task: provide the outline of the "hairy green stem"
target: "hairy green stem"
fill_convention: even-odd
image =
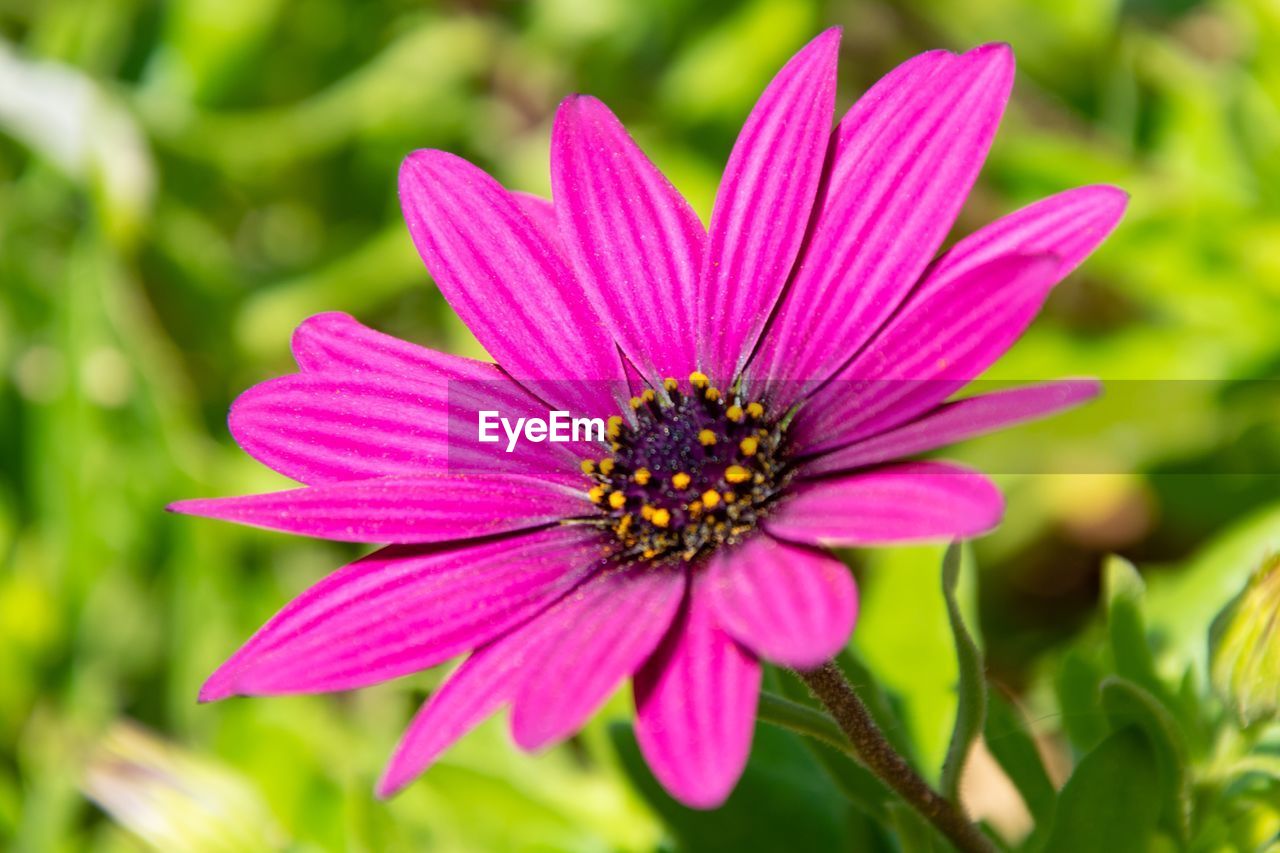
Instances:
[[[797,673],[813,694],[829,711],[834,722],[848,740],[840,747],[854,756],[927,820],[962,853],[993,853],[995,846],[967,816],[959,804],[944,797],[919,776],[885,738],[861,700],[836,664],[829,662],[820,668]],[[813,732],[814,736],[828,742],[829,727],[804,720],[823,734]],[[811,733],[806,728],[796,728],[805,733]],[[770,702],[775,711],[778,703]]]

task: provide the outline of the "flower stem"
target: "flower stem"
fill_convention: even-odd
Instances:
[[[836,664],[829,662],[819,668],[797,673],[815,696],[825,705],[853,748],[853,754],[870,770],[901,796],[903,800],[926,819],[962,853],[993,853],[995,846],[968,818],[959,804],[947,799],[928,785],[892,747],[881,732],[863,703]]]

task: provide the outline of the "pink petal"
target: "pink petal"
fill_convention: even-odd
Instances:
[[[1006,45],[986,45],[960,57],[936,51],[913,59],[876,86],[850,110],[838,129],[832,179],[796,278],[783,299],[748,373],[755,381],[790,380],[770,385],[769,396],[784,410],[806,390],[806,381],[827,379],[864,345],[904,300],[946,237],[983,163],[1009,95],[1014,73],[1012,53]]]
[[[1003,354],[1030,324],[1057,278],[1058,258],[1050,255],[1016,256],[1000,257],[957,277],[935,292],[927,302],[909,305],[836,380],[831,381],[804,403],[794,423],[793,435],[797,447],[808,453],[857,441],[911,420],[930,409],[975,378]]]
[[[806,234],[825,159],[832,123],[840,29],[830,29],[821,34],[791,59],[768,86],[745,123],[732,152],[716,198],[699,289],[699,364],[714,381],[726,384],[733,379],[751,351],[789,275]]]
[[[1098,395],[1102,384],[1092,379],[1076,379],[1025,386],[972,397],[945,404],[903,426],[822,455],[804,465],[804,476],[812,476],[874,465],[932,450],[1005,427],[1040,418],[1077,405]]]
[[[694,307],[705,232],[692,208],[633,141],[614,114],[596,98],[575,95],[565,100],[557,113],[552,140],[552,184],[567,251],[597,313],[624,352],[651,381],[667,376],[686,377],[694,368]]]
[[[534,614],[602,565],[602,544],[595,532],[578,527],[557,526],[521,536],[445,547],[388,547],[336,571],[291,601],[208,679],[200,693],[201,702],[231,696],[321,692],[352,689],[422,670],[483,644]]]
[[[551,201],[533,194],[517,191],[512,191],[511,196],[530,221],[553,245],[562,250],[563,246],[559,231],[556,212]]]
[[[669,628],[684,594],[686,572],[679,567],[638,565],[598,574],[564,599],[561,631],[550,639],[515,698],[511,729],[516,743],[528,751],[565,738],[579,729],[620,683],[642,666]]]
[[[479,649],[466,660],[425,703],[404,734],[376,787],[377,796],[385,798],[393,795],[422,773],[453,743],[509,701],[529,674],[529,667],[542,659],[542,650],[549,638],[562,627],[555,615],[556,606],[539,616]]]
[[[168,507],[172,511],[331,540],[386,544],[429,543],[492,535],[551,523],[588,512],[592,507],[584,491],[534,478],[501,473],[470,473],[461,475],[411,476],[334,483],[260,495],[180,501]]]
[[[497,470],[552,479],[575,486],[584,482],[578,467],[580,460],[600,454],[599,444],[585,441],[560,443],[519,440],[508,453],[508,443],[501,427],[492,432],[500,437],[497,443],[481,442],[478,429],[480,411],[494,411],[513,422],[520,417],[548,418],[548,409],[514,381],[496,371],[487,379],[457,379],[448,382],[419,373],[422,380],[393,379],[376,373],[361,371],[341,374],[306,373],[269,380],[248,390],[234,402],[229,418],[230,431],[243,449],[263,464],[302,483],[315,484],[422,473],[481,473]]]
[[[955,465],[930,462],[914,462],[814,481],[801,481],[793,484],[793,492],[764,523],[767,530],[776,536],[796,542],[837,546],[858,546],[971,537],[991,530],[999,521],[1003,511],[1003,499],[993,483],[980,474]]]
[[[825,551],[775,540],[768,535],[757,535],[735,550],[718,552],[708,567],[709,577],[705,587],[718,623],[739,642],[763,658],[787,667],[814,668],[835,655],[848,641],[857,613],[857,592],[850,569]]]
[[[327,312],[310,317],[297,327],[292,337],[291,346],[295,360],[303,372],[339,373],[366,376],[380,376],[395,379],[488,382],[503,378],[501,371],[493,364],[439,352],[372,330],[343,312]]]
[[[578,414],[609,416],[617,410],[615,396],[625,394],[625,379],[616,347],[551,238],[534,225],[510,194],[481,170],[452,154],[420,149],[407,157],[399,173],[402,208],[413,240],[443,294],[484,347],[514,379],[536,381],[539,395]]]
[[[637,710],[636,733],[641,750],[658,780],[676,799],[693,808],[714,808],[725,801],[744,769],[752,740],[761,675],[760,663],[717,624],[706,588],[706,572],[697,572],[684,611],[660,647],[635,676],[634,687]]]

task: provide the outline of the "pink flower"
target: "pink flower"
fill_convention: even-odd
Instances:
[[[945,402],[1001,355],[1031,322],[1051,288],[1101,242],[1121,216],[1126,196],[1105,185],[1070,190],[1008,215],[935,257],[982,164],[1011,88],[1014,61],[1006,45],[920,55],[894,70],[853,106],[832,132],[839,30],[827,30],[796,55],[763,92],[731,153],[708,230],[599,100],[571,96],[558,109],[552,140],[553,204],[506,190],[473,165],[443,151],[417,150],[403,164],[399,188],[409,231],[438,286],[498,364],[440,354],[379,334],[338,313],[310,318],[292,339],[300,372],[252,387],[231,408],[230,429],[245,451],[306,487],[274,494],[181,502],[178,511],[332,539],[387,546],[334,573],[288,604],[207,680],[200,698],[347,690],[406,675],[470,653],[413,721],[377,788],[387,796],[419,774],[459,736],[505,705],[517,744],[534,750],[570,736],[627,677],[633,678],[639,744],[659,780],[681,801],[700,808],[721,804],[742,771],[752,738],[762,658],[793,667],[814,667],[844,646],[854,625],[857,597],[850,573],[823,548],[975,536],[995,526],[1002,497],[984,476],[949,464],[895,460],[1080,402],[1098,391],[1092,380],[1060,381]],[[478,411],[524,416],[553,408],[611,420],[605,442],[481,444],[475,440]]]

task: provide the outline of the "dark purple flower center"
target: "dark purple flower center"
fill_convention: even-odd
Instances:
[[[582,469],[594,482],[588,493],[602,513],[591,521],[611,531],[619,544],[615,553],[623,558],[653,560],[676,557],[689,561],[721,545],[735,543],[755,528],[779,495],[788,478],[785,424],[769,418],[765,407],[759,402],[731,402],[700,373],[693,373],[686,392],[675,379],[666,379],[660,391],[649,390],[631,400],[632,418],[612,417],[607,426],[612,453],[601,460],[584,460]]]

